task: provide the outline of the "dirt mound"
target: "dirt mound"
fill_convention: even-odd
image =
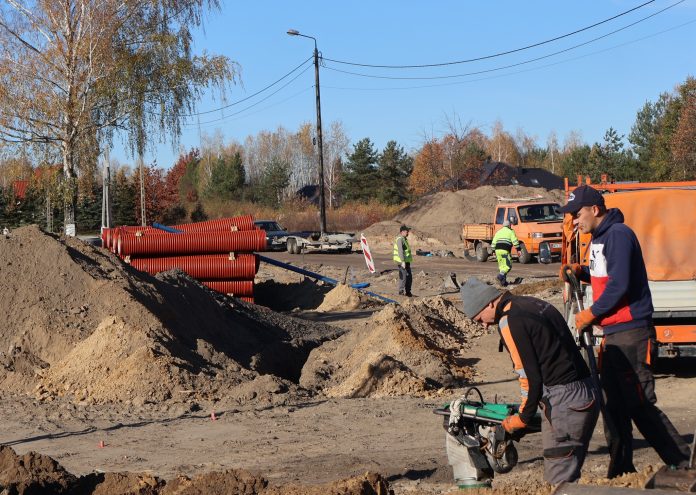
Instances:
[[[168,272],[152,277],[133,270],[110,253],[93,247],[73,238],[62,239],[44,233],[34,226],[15,230],[9,239],[0,238],[0,308],[7,319],[0,332],[6,351],[0,353],[0,385],[4,391],[17,392],[33,390],[40,399],[51,400],[56,396],[64,396],[79,402],[123,402],[138,405],[165,400],[177,401],[250,395],[244,386],[249,383],[266,384],[256,396],[275,401],[281,400],[277,390],[291,391],[310,350],[326,340],[340,335],[343,330],[319,323],[302,321],[256,306],[230,299],[206,289],[181,271]],[[258,376],[267,374],[277,375],[267,383]]]
[[[267,480],[259,476],[254,475],[244,470],[227,470],[222,472],[214,472],[203,474],[192,479],[184,476],[169,481],[161,492],[162,495],[253,495],[263,493],[267,493],[263,490],[269,485]]]
[[[76,478],[65,470],[52,458],[33,452],[19,456],[10,447],[0,446],[0,488],[4,488],[3,492],[20,494],[29,493],[58,493],[62,492],[75,483]]]
[[[320,312],[341,311],[350,311],[374,306],[378,304],[368,296],[359,291],[344,284],[339,284],[326,294],[322,303],[316,310]]]
[[[381,475],[367,472],[363,475],[314,486],[289,484],[278,487],[271,487],[262,493],[264,495],[393,495],[394,493],[389,487],[388,483]]]
[[[403,306],[389,305],[371,317],[367,324],[323,345],[312,351],[303,369],[300,384],[306,388],[320,390],[329,397],[379,397],[405,395],[428,395],[432,390],[460,385],[467,382],[474,374],[473,368],[454,349],[465,349],[471,340],[482,334],[483,329],[469,320],[450,302],[439,296],[407,303]]]
[[[547,190],[543,188],[532,188],[521,186],[482,186],[475,189],[452,192],[442,192],[422,197],[396,214],[393,220],[394,229],[391,233],[392,237],[396,236],[399,223],[404,223],[416,229],[422,238],[439,240],[447,244],[459,244],[462,223],[476,223],[491,222],[498,197],[513,198],[529,198],[537,196],[563,203],[563,192],[559,190]],[[375,234],[385,226],[375,228]]]
[[[394,240],[399,233],[399,229],[403,222],[388,220],[373,224],[362,232],[368,240],[370,248],[376,247],[379,251],[388,250],[390,254]],[[409,235],[409,241],[414,254],[416,248],[424,249],[428,249],[441,247],[445,244],[442,239],[435,237],[431,234],[409,224],[412,229]]]
[[[282,494],[297,495],[393,495],[388,483],[381,475],[372,473],[314,486],[294,484],[271,486],[265,478],[243,470],[230,469],[225,471],[205,473],[192,479],[185,476],[180,476],[168,482],[149,474],[141,473],[91,473],[79,478],[68,472],[52,458],[32,452],[19,457],[11,447],[0,446],[0,488],[3,493],[26,495],[41,493],[84,495],[252,495],[278,495]]]

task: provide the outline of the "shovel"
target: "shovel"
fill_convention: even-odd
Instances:
[[[612,419],[606,412],[606,407],[605,403],[594,352],[592,336],[592,327],[581,332],[580,339],[580,344],[584,349],[587,355],[591,375],[597,398],[604,423],[611,438],[618,438],[618,431]],[[565,277],[571,288],[578,310],[583,312],[584,308],[581,293],[580,283],[571,269],[565,269]],[[608,477],[612,478],[616,476],[614,472],[614,460],[617,453],[610,446],[610,461],[608,469]]]

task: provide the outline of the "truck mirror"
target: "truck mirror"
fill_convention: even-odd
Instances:
[[[538,262],[544,264],[548,264],[552,262],[551,255],[551,250],[548,242],[543,242],[539,244]]]

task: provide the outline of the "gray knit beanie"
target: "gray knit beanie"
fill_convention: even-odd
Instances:
[[[463,311],[468,318],[473,318],[481,312],[490,302],[494,300],[503,293],[492,286],[485,283],[474,277],[467,280],[460,288],[460,294],[463,304]]]

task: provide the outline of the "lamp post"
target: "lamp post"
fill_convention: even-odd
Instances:
[[[312,39],[315,45],[314,52],[315,80],[316,110],[317,115],[316,120],[318,146],[319,164],[319,198],[320,220],[320,230],[323,235],[326,231],[326,217],[325,204],[324,181],[323,146],[322,133],[320,96],[319,71],[319,53],[317,47],[317,41],[314,37],[302,34],[298,30],[290,29],[287,34],[293,36],[299,36]]]

